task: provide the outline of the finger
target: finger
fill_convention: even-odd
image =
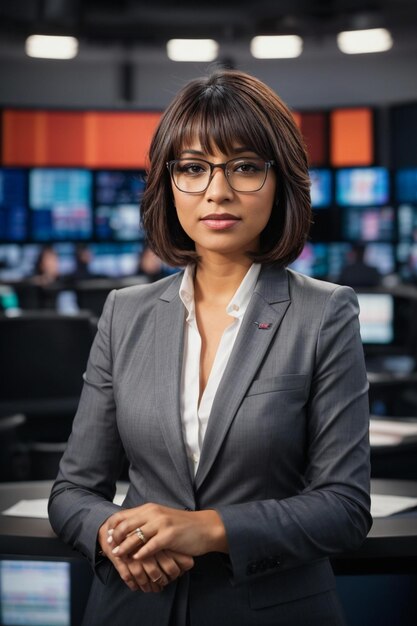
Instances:
[[[120,577],[130,590],[135,591],[139,590],[139,585],[136,580],[132,573],[128,567],[124,562],[119,559],[111,559],[114,566],[118,572]]]
[[[194,560],[192,556],[187,555],[176,552],[170,550],[166,550],[165,553],[169,556],[171,556],[183,573],[184,572],[190,570],[194,565]]]
[[[159,553],[155,557],[160,569],[164,572],[169,582],[170,581],[174,580],[181,575],[182,571],[174,558],[163,551]]]
[[[138,550],[146,541],[146,537],[142,530],[139,527],[128,533],[126,537],[118,544],[114,537],[114,533],[109,534],[108,542],[112,548],[112,554],[121,557],[125,556],[133,552]]]
[[[163,587],[170,582],[169,577],[166,573],[160,566],[158,562],[154,557],[145,561],[141,561],[141,564],[147,575],[154,585],[161,587]]]

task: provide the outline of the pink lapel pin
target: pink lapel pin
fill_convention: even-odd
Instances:
[[[270,328],[272,324],[270,323],[253,322],[257,325],[258,329],[265,330]]]

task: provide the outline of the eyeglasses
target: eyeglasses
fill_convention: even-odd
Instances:
[[[218,168],[222,169],[228,183],[231,188],[237,192],[255,192],[260,190],[265,183],[269,168],[274,164],[273,160],[266,161],[262,159],[249,157],[247,158],[235,158],[223,163],[214,164],[202,159],[184,158],[170,161],[166,164],[175,185],[180,191],[187,193],[203,193],[209,186],[214,174],[214,169]]]

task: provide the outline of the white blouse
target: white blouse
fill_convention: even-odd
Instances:
[[[184,351],[182,369],[180,396],[180,405],[183,435],[186,448],[193,474],[197,472],[203,442],[214,398],[228,361],[246,310],[254,290],[262,265],[253,263],[247,272],[240,285],[226,308],[226,313],[235,319],[223,332],[206,386],[198,407],[200,372],[201,339],[196,322],[194,296],[194,269],[192,265],[186,267],[180,287],[179,294],[188,314],[186,320],[184,336]]]

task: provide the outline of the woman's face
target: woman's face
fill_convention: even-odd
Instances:
[[[236,192],[229,185],[221,168],[214,168],[212,179],[206,191],[196,194],[182,192],[172,183],[173,195],[179,221],[183,229],[194,242],[197,254],[203,259],[209,253],[215,253],[235,260],[244,259],[248,262],[247,251],[255,252],[259,250],[259,237],[269,220],[274,202],[276,187],[276,177],[272,168],[268,169],[266,180],[262,188],[255,192]],[[177,158],[197,158],[206,160],[214,164],[223,163],[233,158],[252,157],[260,157],[256,153],[237,144],[231,154],[224,154],[216,149],[212,155],[204,152],[199,142],[195,141],[180,153]]]

